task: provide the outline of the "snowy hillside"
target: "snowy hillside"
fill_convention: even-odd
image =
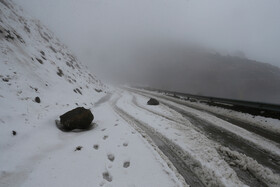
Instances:
[[[162,93],[126,87],[120,88],[114,88],[105,85],[88,71],[87,67],[78,61],[66,47],[44,26],[38,21],[30,18],[16,5],[7,0],[0,0],[0,135],[0,187],[15,186],[37,187],[44,186],[140,186],[158,186],[162,187],[177,186],[276,186],[280,185],[280,120],[257,116],[209,105],[199,101],[192,101],[187,98],[171,97]],[[84,131],[75,130],[67,132],[62,131],[55,125],[60,115],[78,106],[92,110],[94,117],[92,128]],[[146,102],[151,98],[158,101],[160,105],[150,105]]]
[[[162,183],[166,186],[181,186],[185,184],[175,170],[164,161],[164,156],[160,156],[148,142],[142,139],[142,136],[126,123],[118,117],[105,101],[110,98],[109,88],[87,71],[87,67],[80,63],[62,43],[44,26],[37,20],[30,19],[19,7],[9,1],[1,0],[0,5],[0,104],[0,186],[101,186],[105,185],[122,186],[136,185],[143,186],[158,186]],[[90,131],[64,133],[55,126],[55,121],[60,115],[78,106],[82,106],[86,108],[90,108],[94,115],[94,128]],[[79,146],[83,147],[78,152],[75,148]],[[144,153],[140,158],[139,153]],[[147,167],[152,168],[148,171]]]

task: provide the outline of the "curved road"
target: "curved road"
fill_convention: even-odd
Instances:
[[[257,162],[270,169],[275,173],[278,174],[280,173],[280,163],[278,158],[255,147],[244,141],[235,135],[208,122],[180,108],[175,105],[170,104],[170,101],[175,103],[173,98],[169,99],[165,97],[161,97],[156,94],[149,94],[145,92],[138,91],[129,89],[130,93],[134,95],[131,103],[140,109],[145,110],[153,114],[182,125],[185,122],[179,119],[172,118],[148,109],[139,105],[134,94],[138,94],[147,97],[160,97],[162,104],[179,113],[187,120],[197,127],[205,136],[217,143],[240,153],[242,153],[258,161]],[[129,123],[133,123],[144,131],[155,143],[162,152],[166,155],[186,181],[186,182],[192,186],[205,186],[199,175],[198,177],[193,170],[193,165],[195,165],[197,170],[197,164],[190,159],[185,160],[186,158],[183,159],[181,154],[183,150],[173,144],[166,138],[154,131],[149,125],[142,122],[138,120],[134,117],[124,111],[116,105],[117,100],[115,100],[112,105],[114,109],[122,118],[126,119]],[[237,166],[231,165],[232,169],[234,169],[238,176],[241,181],[250,186],[268,186],[267,184],[255,177],[252,173],[247,170],[243,170]],[[220,116],[221,119],[225,120],[223,116]],[[223,157],[223,153],[218,151]],[[226,121],[230,122],[230,118]],[[162,101],[164,100],[169,101],[169,102]],[[106,100],[109,98],[107,96]],[[216,117],[219,115],[215,115]],[[278,143],[277,141],[274,142]]]

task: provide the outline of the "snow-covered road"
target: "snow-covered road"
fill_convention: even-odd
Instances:
[[[119,92],[120,98],[111,104],[118,113],[131,124],[133,124],[147,133],[158,147],[170,160],[185,179],[188,184],[193,185],[198,179],[201,185],[209,186],[213,185],[230,186],[240,186],[244,185],[255,186],[277,186],[280,184],[279,169],[279,143],[270,139],[264,137],[257,133],[248,131],[248,129],[243,128],[208,113],[177,103],[165,96],[155,93],[132,89]],[[155,97],[162,103],[158,106],[151,106],[145,105],[149,97]],[[189,178],[185,176],[193,176]]]

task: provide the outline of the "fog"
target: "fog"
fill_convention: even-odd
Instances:
[[[23,7],[29,14],[38,19],[52,30],[74,53],[81,61],[87,64],[93,73],[105,80],[117,80],[123,83],[127,80],[136,79],[142,84],[151,83],[151,79],[163,80],[163,75],[155,70],[151,72],[147,72],[160,67],[174,67],[173,75],[170,70],[168,74],[172,76],[178,72],[174,61],[182,63],[190,60],[184,54],[186,50],[191,51],[195,49],[220,56],[235,56],[267,63],[280,67],[280,10],[280,0],[164,0],[54,0],[13,0]],[[224,91],[220,86],[219,93],[212,91],[208,92],[193,88],[203,87],[211,90],[210,86],[188,84],[188,88],[182,89],[182,85],[187,85],[182,80],[186,79],[183,72],[169,85],[162,85],[168,89],[172,89],[199,94],[217,95],[223,97],[230,97],[242,99],[247,99],[251,97],[247,92],[235,94],[219,94]],[[201,85],[206,79],[199,81],[199,77],[205,77],[207,73],[203,74],[204,70],[199,69],[199,73],[188,78]],[[242,63],[238,68],[250,68],[245,70],[256,72],[252,68],[258,69],[258,64],[242,66]],[[188,69],[201,61],[197,59],[186,65]],[[263,80],[267,76],[258,77],[266,72],[262,72],[251,77],[251,79],[259,78]],[[263,81],[277,80],[271,87],[277,87],[278,76]],[[254,100],[270,101],[265,99],[265,93],[259,97],[255,97]],[[278,68],[269,67],[267,72],[278,72]],[[175,49],[181,51],[180,55],[174,54]],[[147,74],[155,75],[150,79],[146,79]],[[270,99],[275,97],[278,103],[279,97],[269,95]],[[230,60],[239,63],[239,59]],[[231,84],[236,84],[238,90],[238,81]],[[154,61],[161,61],[160,65]],[[242,61],[250,64],[254,62]],[[218,69],[221,66],[216,63]],[[172,51],[170,55],[165,54]],[[174,81],[178,82],[174,85]]]

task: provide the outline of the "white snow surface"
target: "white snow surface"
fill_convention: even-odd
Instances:
[[[260,164],[255,160],[248,156],[238,152],[230,150],[229,148],[221,146],[220,144],[212,142],[208,140],[212,147],[215,147],[222,155],[222,159],[226,160],[230,164],[239,166],[243,170],[247,170],[253,175],[264,183],[270,186],[279,186],[280,182],[280,178],[279,174],[273,173],[270,169],[265,167]],[[135,103],[139,107],[154,114],[162,117],[161,121],[170,120],[178,124],[182,124],[186,125],[195,130],[199,130],[180,114],[164,105],[165,104],[161,104],[157,106],[150,106],[146,104],[149,97],[145,97],[141,95],[133,93],[132,103]],[[165,126],[166,131],[170,129],[171,126],[174,131],[174,127],[169,122],[166,128]],[[196,132],[191,135],[201,136]],[[179,144],[178,138],[176,136],[174,139]],[[176,132],[173,134],[178,135],[183,134]],[[161,123],[159,128],[162,128],[163,123]],[[149,123],[147,124],[155,125],[155,123]],[[190,136],[189,134],[185,134],[185,136]],[[138,111],[136,115],[139,115]],[[145,119],[143,116],[141,119]],[[189,145],[190,141],[187,141]],[[184,130],[180,129],[181,132]],[[207,137],[204,137],[204,141],[205,139]],[[201,161],[204,162],[206,161]]]
[[[0,153],[0,186],[116,186],[185,186],[186,184],[180,181],[162,158],[146,140],[128,124],[117,115],[103,97],[109,98],[108,93],[113,88],[109,88],[87,71],[87,67],[80,63],[62,43],[45,27],[38,20],[33,20],[14,4],[9,1],[1,0],[0,5],[0,104]],[[80,105],[91,110],[95,116],[93,130],[77,132],[62,132],[55,126],[55,121],[60,115]],[[35,102],[35,97],[40,97],[41,103]],[[76,150],[76,146],[82,146],[81,150]],[[16,135],[12,135],[12,131],[16,131]]]
[[[228,131],[254,146],[256,146],[261,149],[274,155],[277,157],[280,157],[280,151],[279,144],[278,144],[267,139],[254,133],[247,131],[247,130],[240,127],[234,125],[215,116],[208,113],[191,108],[184,105],[178,104],[168,100],[173,100],[173,98],[170,99],[168,96],[164,96],[168,98],[169,99],[165,99],[157,98],[160,100],[175,106],[181,109],[198,117],[199,118],[204,120],[227,131]],[[155,92],[145,91],[143,92],[155,94]]]
[[[153,129],[161,135],[165,137],[170,141],[180,147],[184,150],[186,155],[190,156],[194,161],[196,163],[200,164],[202,168],[202,171],[196,171],[197,175],[201,177],[205,185],[210,186],[246,186],[240,181],[235,172],[224,160],[220,157],[215,148],[215,144],[211,140],[207,139],[204,135],[195,130],[190,122],[187,122],[183,125],[178,124],[163,117],[157,116],[149,112],[135,106],[132,103],[133,96],[127,92],[123,92],[119,95],[123,96],[118,100],[117,105],[118,107],[127,112],[138,120],[143,122],[149,125]],[[142,97],[137,94],[137,99],[139,103],[146,104],[147,98]],[[151,106],[148,108],[159,108],[162,112],[162,108]]]
[[[183,102],[187,103],[189,106],[193,106],[198,107],[206,111],[210,111],[210,112],[218,114],[236,119],[243,121],[259,128],[261,128],[271,132],[278,133],[280,134],[280,120],[267,117],[260,116],[256,116],[246,113],[244,113],[228,109],[215,106],[210,106],[204,103],[198,102],[191,102],[187,100],[184,100],[184,97],[180,96],[179,97],[182,101]]]
[[[215,106],[210,106],[204,103],[196,102],[191,102],[187,100],[184,100],[184,97],[180,96],[178,97],[182,100],[180,101],[183,102],[191,106],[197,107],[207,111],[236,119],[243,121],[259,128],[261,128],[271,132],[278,133],[280,134],[280,120],[261,116],[256,116],[246,113],[236,111],[219,107]],[[165,95],[161,93],[146,91],[155,94],[159,94],[163,96]],[[170,99],[174,99],[176,98],[167,97]]]

